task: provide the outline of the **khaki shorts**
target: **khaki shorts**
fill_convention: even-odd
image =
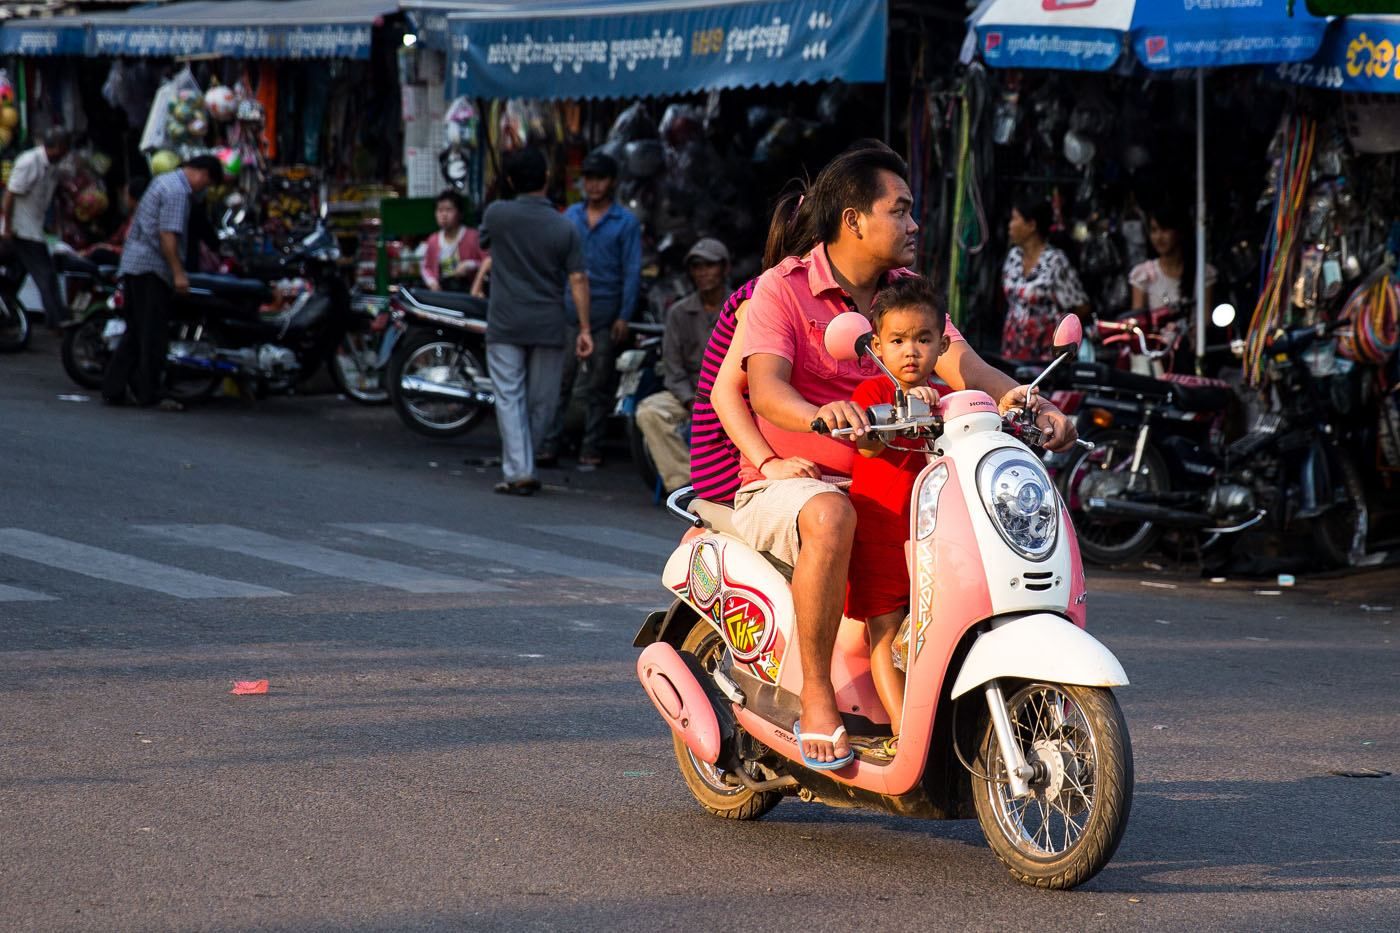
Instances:
[[[795,566],[800,546],[798,527],[798,514],[813,497],[826,493],[846,493],[847,480],[831,482],[803,477],[778,480],[762,480],[742,487],[735,493],[733,524],[748,544],[790,566]]]

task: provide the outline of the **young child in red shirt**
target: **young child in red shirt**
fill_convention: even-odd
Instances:
[[[893,754],[901,726],[905,676],[894,666],[892,649],[899,627],[909,608],[910,586],[905,550],[910,531],[910,500],[916,478],[928,463],[922,442],[870,433],[855,441],[861,455],[855,461],[849,495],[858,517],[849,571],[846,616],[866,622],[871,649],[871,669],[876,690],[891,719],[893,738],[885,743],[885,753]],[[925,277],[900,278],[880,291],[872,308],[873,350],[900,382],[906,394],[936,407],[940,394],[928,383],[940,355],[948,350],[944,300]],[[852,400],[865,407],[895,401],[895,385],[883,374],[860,384]]]

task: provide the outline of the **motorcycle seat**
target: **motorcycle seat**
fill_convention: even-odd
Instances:
[[[730,506],[722,503],[696,498],[688,506],[689,511],[694,514],[713,532],[726,535],[742,541],[743,537],[733,524],[734,509]],[[760,552],[790,583],[794,568],[766,552]]]
[[[264,301],[271,297],[271,292],[267,284],[257,279],[247,279],[233,276],[201,273],[193,273],[188,276],[191,288],[207,290],[218,297]]]
[[[448,291],[436,291],[405,287],[401,289],[406,292],[412,300],[430,307],[443,308],[473,317],[485,318],[487,307],[485,299],[474,297],[464,292]]]
[[[1222,381],[1182,375],[1168,374],[1165,378],[1171,385],[1172,404],[1186,412],[1223,411],[1231,401],[1233,393],[1228,384]]]
[[[103,269],[112,267],[102,267],[83,256],[69,252],[54,252],[53,259],[55,270],[60,273],[64,272],[83,274],[95,278],[103,277]]]

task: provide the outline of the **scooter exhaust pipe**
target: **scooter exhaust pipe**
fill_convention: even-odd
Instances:
[[[466,388],[429,381],[418,376],[406,375],[400,379],[400,389],[405,395],[417,397],[427,396],[494,406],[494,393],[474,388]]]
[[[1086,503],[1086,511],[1091,515],[1108,516],[1146,521],[1168,527],[1204,529],[1212,525],[1215,519],[1207,515],[1127,500],[1098,498],[1090,497]]]

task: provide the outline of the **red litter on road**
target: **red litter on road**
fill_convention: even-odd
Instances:
[[[253,681],[235,681],[233,689],[229,692],[233,695],[260,695],[268,693],[269,682],[265,679]]]

